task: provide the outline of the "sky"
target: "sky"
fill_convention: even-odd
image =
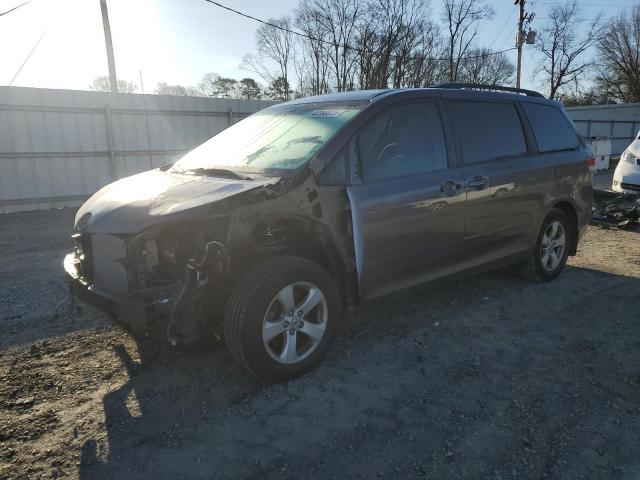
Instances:
[[[107,0],[112,33],[118,78],[136,82],[139,91],[152,92],[158,82],[165,81],[171,84],[196,85],[207,71],[239,79],[256,75],[240,68],[242,56],[255,49],[255,30],[259,24],[201,0]],[[35,0],[0,18],[0,85],[8,85],[33,48],[37,46],[13,82],[15,86],[76,89],[86,89],[96,76],[107,74],[107,64],[99,0]],[[502,50],[513,46],[518,8],[511,0],[488,0],[495,10],[494,19],[481,25],[478,44]],[[224,4],[262,19],[292,13],[299,0],[219,0]],[[636,4],[639,0],[579,0],[585,17],[593,18],[602,10],[609,17]],[[545,89],[540,79],[532,75],[538,68],[538,62],[534,59],[532,45],[524,47],[522,88]],[[541,27],[551,5],[564,0],[529,1],[526,10],[537,13],[531,27],[535,30]],[[27,0],[0,0],[0,13],[20,4]],[[434,20],[440,21],[441,0],[431,0]],[[515,64],[515,51],[507,53]]]

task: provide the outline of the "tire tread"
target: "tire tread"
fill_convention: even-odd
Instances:
[[[272,278],[276,277],[286,271],[294,263],[307,263],[316,266],[313,262],[299,257],[289,256],[283,256],[270,259],[250,271],[238,282],[231,295],[227,304],[224,325],[224,336],[227,347],[232,356],[245,370],[254,375],[259,375],[251,366],[244,351],[241,337],[247,317],[247,311],[251,300],[258,289]]]

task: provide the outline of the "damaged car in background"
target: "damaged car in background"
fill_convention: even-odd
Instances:
[[[623,152],[614,172],[612,184],[612,190],[617,192],[635,195],[640,195],[640,131],[637,136]]]
[[[173,344],[192,342],[212,331],[223,337],[232,356],[250,373],[278,380],[298,375],[320,363],[339,327],[341,312],[364,301],[417,284],[515,264],[524,278],[549,282],[562,271],[568,255],[573,255],[590,215],[592,191],[588,166],[594,160],[559,105],[534,92],[490,86],[447,85],[441,88],[352,92],[307,98],[270,107],[224,130],[170,165],[123,179],[101,189],[77,211],[73,236],[75,250],[65,257],[64,266],[74,297],[105,312],[136,339],[161,338]]]
[[[637,136],[623,152],[614,172],[612,183],[612,190],[594,190],[594,201],[591,224],[606,228],[614,226],[623,229],[637,228],[640,222],[640,131]]]

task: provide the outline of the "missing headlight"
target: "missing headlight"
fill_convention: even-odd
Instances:
[[[153,270],[157,266],[159,262],[159,257],[157,244],[155,240],[146,240],[142,254],[143,254],[144,258],[145,271],[149,272]]]
[[[176,263],[176,242],[174,238],[164,238],[159,241],[158,250],[158,256],[164,261],[174,264]]]

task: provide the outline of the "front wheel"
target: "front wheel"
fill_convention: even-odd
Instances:
[[[562,272],[567,260],[572,231],[569,227],[567,216],[560,209],[554,209],[546,216],[539,233],[534,251],[530,259],[519,266],[518,272],[520,276],[528,280],[548,282],[556,278]]]
[[[277,380],[294,377],[316,366],[323,358],[335,333],[340,316],[341,306],[336,284],[328,273],[315,262],[296,257],[278,257],[266,261],[245,275],[236,286],[228,302],[225,317],[225,341],[233,357],[247,370],[256,375]]]

